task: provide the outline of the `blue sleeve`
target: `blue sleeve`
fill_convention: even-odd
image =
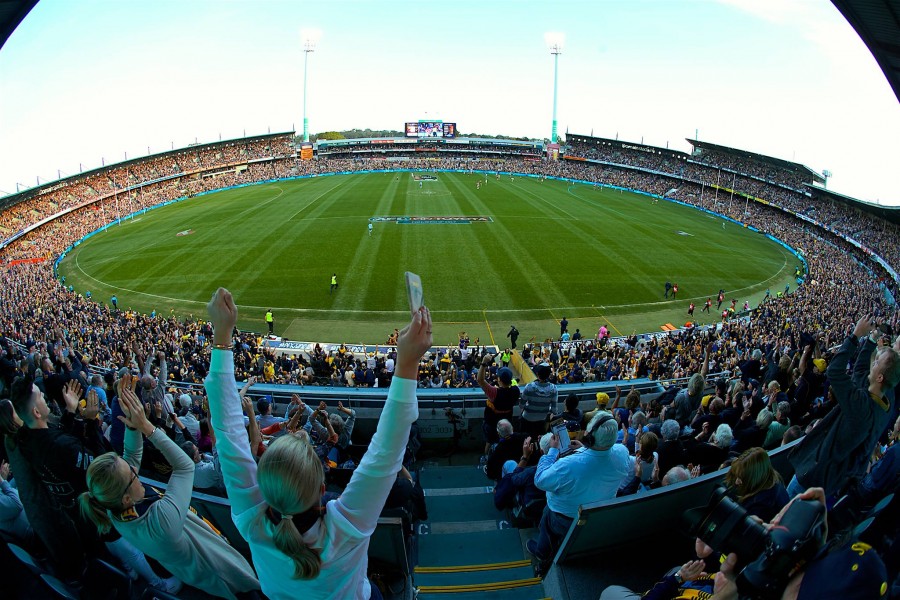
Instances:
[[[557,461],[559,453],[559,448],[550,448],[547,454],[540,458],[535,475],[535,484],[539,489],[550,492],[556,491],[563,479],[560,473],[561,469],[557,465]]]

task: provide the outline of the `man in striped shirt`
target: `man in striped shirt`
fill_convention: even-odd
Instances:
[[[527,384],[522,392],[519,403],[522,410],[521,414],[520,429],[533,439],[537,439],[547,431],[547,421],[549,417],[557,412],[557,404],[558,394],[556,385],[549,381],[552,373],[551,367],[546,363],[541,363],[535,370],[538,379]]]

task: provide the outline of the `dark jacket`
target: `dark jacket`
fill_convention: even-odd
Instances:
[[[523,433],[515,433],[508,438],[502,439],[496,444],[489,455],[485,469],[485,473],[488,478],[496,481],[501,479],[502,473],[502,466],[508,460],[512,460],[517,461],[522,455],[522,446],[526,437]]]
[[[657,449],[659,473],[660,478],[664,477],[667,472],[673,467],[680,465],[685,466],[688,464],[687,455],[685,447],[681,440],[672,440],[668,441],[661,441]]]
[[[494,504],[497,509],[501,510],[519,505],[523,508],[527,516],[535,516],[540,517],[540,511],[535,515],[533,511],[529,511],[529,507],[536,506],[535,502],[541,504],[541,510],[546,499],[546,493],[535,486],[534,481],[537,466],[521,467],[517,466],[513,472],[503,477],[494,489]]]
[[[869,458],[879,437],[887,424],[891,411],[891,393],[881,401],[872,397],[868,390],[869,383],[868,378],[870,357],[876,346],[867,338],[860,349],[857,337],[851,335],[846,339],[828,367],[827,376],[839,404],[792,450],[789,458],[800,484],[806,487],[823,487],[827,495],[836,495],[847,484],[856,482],[864,476]],[[852,375],[847,374],[846,367],[858,349]]]
[[[776,482],[772,487],[761,491],[745,499],[741,503],[742,507],[750,514],[761,518],[764,522],[769,523],[790,500],[784,485],[780,482]]]
[[[58,428],[38,429],[20,428],[15,436],[7,436],[6,445],[26,514],[36,534],[47,548],[50,558],[64,579],[75,579],[81,576],[86,555],[94,555],[100,551],[100,539],[95,526],[83,520],[78,512],[77,495],[86,490],[86,470],[92,460],[99,455],[112,449],[100,433],[97,420],[87,422],[75,419],[73,413],[65,412]]]

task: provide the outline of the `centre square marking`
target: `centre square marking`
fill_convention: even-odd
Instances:
[[[398,224],[469,224],[473,222],[493,222],[492,218],[488,216],[436,216],[432,217],[418,216],[398,216],[394,217],[373,217],[368,220],[371,222],[394,222]]]

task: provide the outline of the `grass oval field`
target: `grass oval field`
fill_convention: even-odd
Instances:
[[[724,287],[730,297],[755,304],[769,286],[774,292],[790,281],[798,260],[787,250],[762,235],[694,209],[639,194],[562,181],[461,173],[424,173],[435,180],[417,180],[418,174],[403,172],[329,176],[256,185],[204,195],[147,212],[88,239],[67,255],[58,269],[79,292],[91,291],[95,301],[106,302],[115,293],[121,307],[202,317],[206,301],[218,284],[232,289],[241,309],[240,327],[262,331],[264,311],[274,309],[277,333],[294,339],[382,343],[391,329],[403,323],[408,313],[402,274],[406,269],[422,275],[426,301],[434,313],[438,343],[451,343],[459,330],[500,344],[511,323],[517,325],[523,340],[558,336],[558,319],[564,317],[591,336],[602,322],[615,332],[656,331],[662,323],[684,324],[689,301],[697,302],[695,317],[708,323],[716,318],[700,311],[704,299]],[[678,300],[663,299],[666,280],[679,283]],[[329,284],[334,272],[340,285],[332,295]]]

